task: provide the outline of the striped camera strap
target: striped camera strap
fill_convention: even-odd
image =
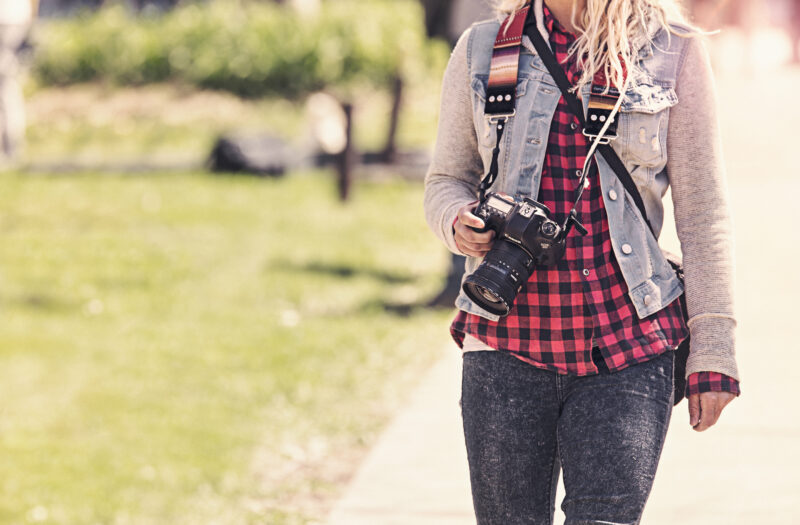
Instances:
[[[523,32],[531,5],[527,5],[505,19],[499,29],[494,45],[491,62],[484,113],[491,118],[496,119],[514,115],[519,62]]]

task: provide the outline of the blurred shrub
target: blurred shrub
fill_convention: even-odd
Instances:
[[[425,38],[420,3],[415,0],[339,0],[323,2],[319,12],[309,15],[273,3],[216,1],[183,5],[168,13],[155,15],[136,15],[119,4],[67,19],[46,21],[39,29],[34,71],[41,85],[58,85],[94,81],[133,85],[169,81],[183,82],[203,88],[226,90],[245,97],[271,95],[298,98],[312,91],[324,88],[348,92],[355,82],[383,88],[397,72],[412,80],[440,73],[448,52],[443,44],[430,42]]]

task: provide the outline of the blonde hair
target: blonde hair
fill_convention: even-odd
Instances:
[[[662,28],[675,34],[669,23],[674,22],[688,25],[681,9],[675,0],[586,0],[586,8],[578,14],[575,8],[577,1],[573,1],[572,24],[576,29],[577,37],[569,51],[570,56],[577,55],[582,74],[574,89],[578,91],[583,85],[591,84],[595,74],[602,70],[613,85],[621,87],[624,83],[623,63],[628,68],[629,86],[634,87],[643,79],[635,55],[637,49],[650,40]],[[529,0],[495,0],[497,15],[504,16],[513,13],[526,5]]]

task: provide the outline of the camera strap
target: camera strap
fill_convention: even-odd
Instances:
[[[481,181],[479,189],[479,199],[483,200],[486,192],[494,183],[497,177],[499,169],[499,152],[504,129],[509,118],[515,116],[516,88],[523,32],[531,6],[527,5],[504,20],[499,29],[495,41],[491,60],[484,112],[487,119],[491,122],[496,122],[496,140],[489,169],[486,175]]]
[[[525,32],[529,37],[538,53],[561,92],[570,109],[584,128],[584,134],[590,137],[594,136],[588,132],[582,104],[578,99],[575,94],[570,91],[571,87],[565,73],[537,28],[535,22],[526,24]],[[596,140],[597,148],[615,173],[625,189],[634,201],[648,227],[655,236],[654,231],[647,216],[643,201],[634,181],[614,150],[607,141]],[[608,101],[606,97],[604,101],[596,101],[596,105],[607,109]],[[590,117],[593,104],[590,97]],[[577,191],[582,192],[583,186],[582,184]],[[609,119],[607,115],[606,128]],[[610,96],[614,93],[609,91]],[[583,176],[586,177],[585,169]]]
[[[584,236],[587,232],[577,218],[577,206],[582,196],[589,170],[594,167],[590,162],[597,147],[616,138],[616,123],[614,116],[619,108],[619,93],[613,88],[606,90],[604,85],[593,85],[589,105],[589,125],[583,117],[582,105],[568,91],[569,82],[538,30],[530,2],[528,4],[505,19],[500,25],[493,49],[484,110],[485,116],[490,123],[496,122],[496,140],[489,169],[479,186],[479,199],[483,200],[487,191],[495,182],[499,171],[499,152],[504,130],[510,118],[515,115],[516,89],[523,35],[528,32],[537,50],[564,94],[570,109],[578,115],[585,135],[591,139],[592,144],[588,153],[577,190],[576,200],[563,226],[565,236],[574,225]],[[555,76],[546,58],[552,59],[557,72]],[[566,90],[561,84],[557,73],[561,74]],[[543,46],[545,52],[539,49],[539,45]]]

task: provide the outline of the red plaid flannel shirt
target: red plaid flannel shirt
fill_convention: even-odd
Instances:
[[[646,319],[639,319],[630,300],[627,287],[613,252],[597,168],[592,167],[587,178],[588,187],[578,207],[579,218],[590,233],[584,237],[573,229],[568,237],[566,255],[556,266],[535,268],[525,288],[518,296],[509,315],[495,322],[460,310],[451,326],[451,333],[460,346],[466,333],[496,349],[501,349],[534,366],[564,374],[589,375],[598,371],[591,357],[592,346],[599,347],[606,365],[612,372],[647,360],[676,347],[688,334],[679,299]],[[587,141],[579,128],[579,123],[562,96],[552,120],[539,191],[538,200],[549,207],[558,222],[563,222],[572,206],[588,148]],[[575,56],[568,58],[568,50],[575,37],[564,29],[545,7],[545,24],[550,34],[551,48],[574,85],[579,75]],[[690,375],[687,385],[687,394],[715,391],[739,392],[738,381],[718,373],[703,372]]]

